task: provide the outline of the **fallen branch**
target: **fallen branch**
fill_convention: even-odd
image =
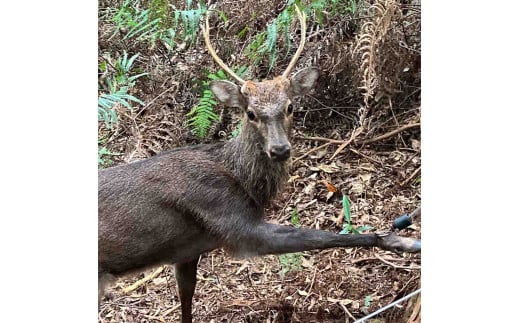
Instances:
[[[417,270],[419,270],[422,268],[419,266],[415,267],[403,266],[394,264],[378,255],[379,254],[375,254],[376,259],[377,258],[384,263],[397,269]]]
[[[149,275],[137,281],[133,284],[130,286],[123,288],[123,293],[126,294],[133,291],[138,288],[142,285],[158,276],[164,269],[166,267],[162,266],[161,266]]]
[[[397,134],[403,131],[412,128],[421,126],[420,125],[420,123],[413,123],[401,127],[378,137],[359,142],[359,144],[366,144],[375,142],[384,139],[388,138]]]
[[[348,144],[351,143],[355,145],[361,145],[371,143],[388,138],[408,129],[420,126],[420,123],[411,123],[384,134],[380,136],[370,139],[361,141],[356,141],[351,138],[347,140],[340,140],[321,137],[309,137],[295,136],[296,139],[304,140],[319,141],[325,142],[331,144],[337,144],[342,145],[346,143]],[[354,136],[354,138],[358,136]]]
[[[314,148],[308,151],[299,157],[294,160],[293,163],[294,163],[304,158],[310,154],[316,151],[326,147],[330,145],[331,143],[331,141],[320,146]]]
[[[407,179],[400,183],[401,188],[402,187],[409,183],[419,172],[421,169],[420,165]]]

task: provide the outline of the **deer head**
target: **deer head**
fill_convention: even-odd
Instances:
[[[291,147],[288,137],[292,122],[293,107],[292,102],[295,97],[302,96],[309,92],[313,87],[319,75],[318,68],[307,68],[300,71],[289,79],[289,74],[294,67],[304,47],[306,26],[305,17],[296,5],[296,9],[301,25],[301,39],[299,47],[284,73],[271,80],[266,80],[259,82],[249,80],[245,81],[237,75],[218,57],[209,40],[209,26],[208,17],[206,17],[206,27],[204,31],[204,39],[209,52],[217,63],[231,76],[237,81],[239,85],[229,81],[221,80],[211,82],[210,87],[219,102],[229,107],[237,107],[243,110],[244,114],[243,131],[250,131],[255,133],[260,139],[261,148],[272,161],[285,161],[290,157]]]

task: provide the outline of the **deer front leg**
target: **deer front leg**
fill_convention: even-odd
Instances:
[[[252,255],[280,254],[319,249],[324,249],[336,247],[378,247],[385,250],[397,251],[414,253],[421,251],[421,245],[419,240],[404,237],[400,237],[392,233],[370,234],[350,234],[342,235],[326,231],[292,227],[267,223],[261,223],[250,229],[249,238],[241,242],[234,248],[239,254]]]

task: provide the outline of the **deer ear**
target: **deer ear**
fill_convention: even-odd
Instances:
[[[312,68],[307,68],[300,71],[294,75],[291,79],[291,88],[293,96],[297,97],[298,96],[302,96],[308,93],[314,86],[320,74],[318,68],[310,67]]]
[[[247,107],[247,102],[244,96],[241,94],[240,87],[233,83],[229,81],[223,80],[218,80],[210,82],[210,88],[219,102],[229,107],[236,107],[244,109]]]

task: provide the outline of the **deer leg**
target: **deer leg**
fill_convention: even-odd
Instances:
[[[350,234],[342,235],[326,231],[272,224],[263,222],[250,229],[249,239],[236,246],[236,250],[239,254],[252,255],[279,254],[318,249],[324,249],[336,247],[378,247],[386,250],[408,252],[420,252],[421,248],[420,240],[413,239],[404,237],[400,237],[392,233],[372,234]]]
[[[175,263],[175,273],[178,287],[179,295],[181,302],[182,323],[192,323],[192,300],[196,284],[196,278],[197,266],[199,258],[198,257],[190,261],[182,263]]]

